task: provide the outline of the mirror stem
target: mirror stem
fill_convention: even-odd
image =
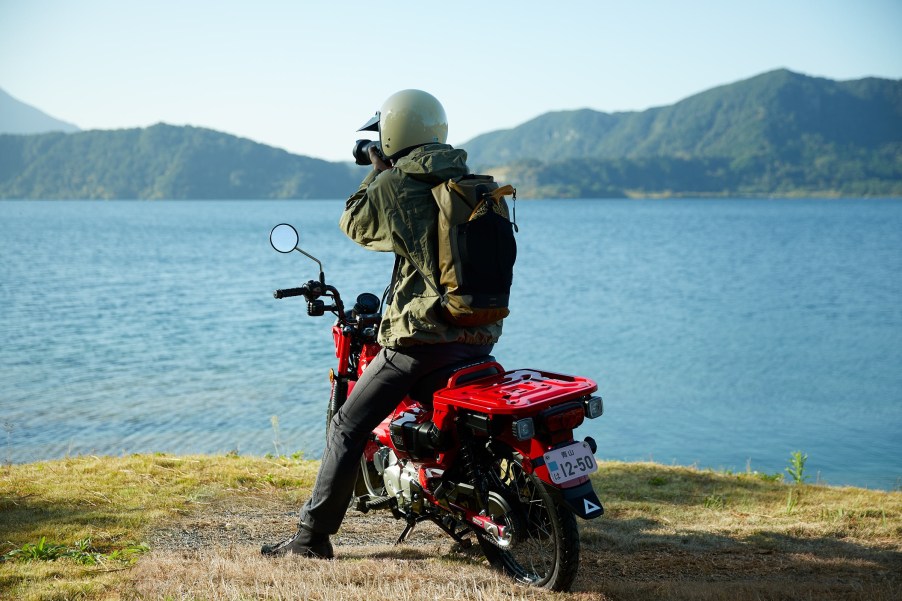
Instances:
[[[323,268],[321,262],[316,258],[301,249],[297,247],[294,249],[301,253],[305,256],[311,259],[316,262],[319,267],[320,273],[319,275],[320,283],[325,284]]]

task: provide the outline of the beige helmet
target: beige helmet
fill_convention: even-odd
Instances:
[[[358,131],[379,131],[383,155],[391,159],[414,147],[431,143],[445,143],[447,139],[448,125],[446,114],[440,102],[429,93],[414,88],[397,92],[388,98],[383,104],[380,111]]]

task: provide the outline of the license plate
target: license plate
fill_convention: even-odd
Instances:
[[[543,455],[552,483],[561,484],[580,477],[588,475],[597,471],[598,467],[588,443],[584,442],[575,442],[569,446],[549,451]]]

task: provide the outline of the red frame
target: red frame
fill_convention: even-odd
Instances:
[[[338,367],[337,374],[342,377],[351,378],[350,361],[351,337],[342,331],[342,326],[338,325],[332,326],[333,341],[335,348],[335,353],[338,360]],[[357,377],[361,375],[364,370],[381,349],[380,345],[374,342],[372,343],[364,343],[360,355],[358,362]],[[353,385],[353,379],[349,384],[349,392]]]

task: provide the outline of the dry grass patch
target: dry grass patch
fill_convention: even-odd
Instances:
[[[396,601],[420,601],[426,599],[471,599],[492,600],[561,599],[570,597],[515,586],[506,578],[474,560],[445,557],[440,549],[366,545],[343,549],[339,560],[329,561],[287,557],[275,559],[261,558],[257,547],[239,546],[185,552],[165,551],[155,553],[141,561],[132,574],[134,591],[141,599],[215,599],[230,600],[259,599],[288,599],[366,601],[389,599]]]
[[[754,474],[729,474],[644,463],[603,462],[594,482],[608,513],[599,520],[581,523],[582,563],[573,591],[567,595],[522,588],[489,568],[478,555],[455,552],[452,541],[432,525],[422,525],[402,547],[392,545],[404,525],[385,512],[350,513],[335,541],[338,559],[332,562],[297,558],[263,559],[258,545],[277,540],[292,531],[299,503],[308,495],[317,464],[281,458],[135,456],[119,458],[80,458],[3,468],[0,484],[0,543],[8,541],[0,554],[43,537],[66,546],[88,537],[105,554],[142,542],[151,548],[134,563],[109,559],[90,567],[68,560],[0,563],[0,599],[393,599],[476,599],[491,601],[523,599],[588,600],[688,599],[743,601],[806,599],[898,600],[902,584],[902,493],[788,484]]]
[[[298,499],[311,488],[317,462],[225,456],[221,457],[195,456],[177,457],[159,454],[122,457],[84,457],[0,467],[0,556],[37,545],[42,538],[49,544],[74,549],[86,541],[101,558],[95,565],[85,565],[66,556],[51,562],[10,560],[0,563],[0,599],[90,599],[119,598],[124,576],[135,557],[129,550],[137,550],[159,530],[199,513],[217,499],[278,494],[289,500]]]
[[[596,588],[582,577],[594,572],[604,584],[596,589],[616,599],[756,599],[898,599],[902,585],[902,494],[851,488],[788,485],[752,473],[732,475],[652,464],[608,463],[595,481],[600,497],[608,500],[606,514],[603,519],[581,524],[583,563],[577,587]],[[789,490],[798,496],[795,505],[788,509],[786,501]]]

